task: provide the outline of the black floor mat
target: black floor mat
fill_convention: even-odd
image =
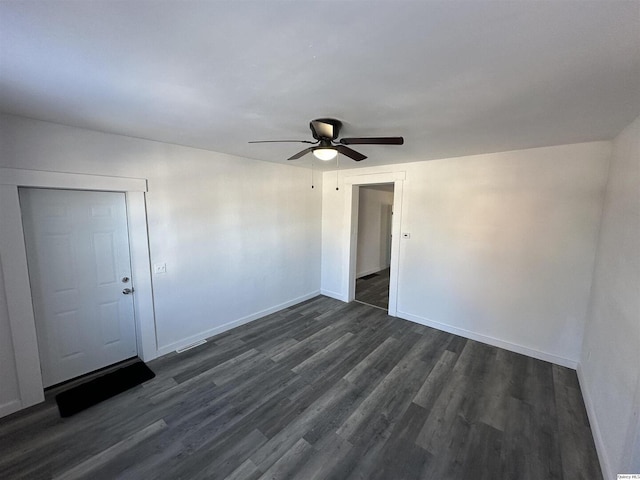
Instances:
[[[155,374],[148,368],[144,362],[139,361],[107,374],[101,376],[72,388],[59,394],[55,397],[61,417],[68,417],[118,394],[155,377]]]

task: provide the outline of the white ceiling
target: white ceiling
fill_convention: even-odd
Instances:
[[[613,138],[640,113],[640,1],[361,1],[71,1],[0,1],[0,111],[104,131],[202,148],[261,160],[283,162],[305,144],[247,144],[250,139],[311,139],[308,121],[320,117],[334,117],[344,121],[343,136],[404,135],[405,146],[353,146],[369,157],[359,167]],[[309,165],[309,154],[294,164]]]

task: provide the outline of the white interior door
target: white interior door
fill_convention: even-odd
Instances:
[[[132,289],[125,194],[117,192],[105,192],[20,188],[20,197],[29,272],[44,387],[53,385],[137,355],[137,347],[132,293],[124,293],[124,289]]]

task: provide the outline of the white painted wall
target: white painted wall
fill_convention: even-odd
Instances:
[[[616,479],[616,473],[640,473],[640,116],[613,141],[613,152],[604,206],[593,283],[582,351],[582,357],[578,372],[601,462],[606,479]]]
[[[308,169],[262,162],[207,151],[81,129],[0,114],[0,167],[148,178],[147,207],[151,263],[167,263],[167,273],[154,275],[153,282],[158,354],[164,354],[174,349],[319,293],[320,270],[321,188],[310,189]],[[15,366],[4,358],[13,358],[10,345],[5,345],[10,337],[5,304],[4,288],[0,288],[0,385],[0,408],[15,399]]]
[[[357,245],[356,278],[376,272],[389,267],[390,227],[390,218],[385,218],[383,208],[389,208],[393,203],[393,190],[391,186],[386,190],[376,187],[361,186],[359,190],[358,224]]]
[[[398,316],[574,368],[579,360],[611,144],[607,142],[588,143],[343,171],[339,173],[340,183],[356,176],[395,171],[406,172],[402,202],[401,231],[412,234],[410,239],[400,239],[400,257],[398,287]],[[346,297],[344,278],[348,253],[345,232],[345,188],[335,191],[336,172],[325,172],[324,177],[322,220],[322,291],[337,298]]]

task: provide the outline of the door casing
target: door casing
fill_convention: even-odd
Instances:
[[[355,175],[346,177],[344,181],[346,193],[345,223],[346,227],[343,244],[347,254],[346,263],[347,268],[342,269],[342,291],[346,293],[346,302],[352,302],[355,298],[356,269],[358,222],[359,190],[360,185],[367,185],[393,183],[394,187],[392,230],[391,255],[388,315],[393,316],[397,315],[400,244],[400,233],[402,213],[403,183],[407,174],[401,171],[388,173]]]
[[[139,334],[137,339],[139,356],[146,361],[157,357],[157,345],[156,340],[145,196],[148,180],[140,178],[117,177],[4,168],[0,168],[0,253],[14,355],[19,398],[0,407],[0,417],[43,401],[44,395],[28,271],[18,192],[18,187],[30,187],[112,191],[124,192],[127,206],[132,269],[132,275],[136,280],[136,290],[134,304],[136,327]]]

